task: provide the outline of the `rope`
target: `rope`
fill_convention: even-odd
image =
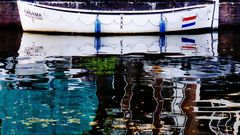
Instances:
[[[76,21],[70,21],[72,22],[66,20],[70,20],[68,19],[63,19],[65,18],[61,15],[60,14],[60,19],[64,22],[68,24],[72,24],[77,23],[77,20],[79,19],[74,20]]]
[[[110,25],[114,23],[118,24],[114,18],[113,21],[109,23],[105,23],[101,22],[102,25]]]
[[[138,24],[136,23],[131,19],[132,20],[126,23],[121,24],[124,26],[131,24],[133,24],[139,27],[146,26],[144,25],[150,24],[154,26],[159,27],[159,24],[157,24],[157,25],[151,22],[150,19],[146,20],[148,21],[143,24]],[[115,24],[119,25],[122,23],[119,23],[114,19],[112,22],[108,23],[101,22],[102,25],[110,25],[115,23]]]
[[[61,19],[61,15],[56,14],[55,16],[58,16],[57,19],[52,19],[49,17],[44,13],[43,12],[43,16],[52,22],[59,22]]]
[[[137,26],[140,27],[144,26],[148,24],[150,24],[154,26],[159,27],[159,23],[158,25],[153,24],[150,20],[149,18],[144,24],[139,24],[135,23],[132,19],[131,22],[132,23]]]
[[[176,4],[180,7],[182,7],[182,5],[180,5],[177,1],[173,0],[175,3]]]
[[[86,23],[82,21],[81,20],[79,16],[77,20],[81,23],[85,25],[93,25],[95,23],[95,19],[94,21],[90,23]]]
[[[199,2],[199,0],[191,0],[193,1],[189,3],[188,6],[191,5],[195,5],[193,4]]]
[[[77,24],[79,22],[84,25],[89,26],[94,25],[96,21],[97,20],[87,21],[89,22],[81,20],[81,19],[80,15],[76,20],[72,21],[67,21],[70,19],[65,19],[64,16],[58,14],[53,17],[48,17],[50,16],[44,13],[43,12],[43,17],[48,19],[49,21],[54,22],[62,22],[62,21],[68,24]],[[155,24],[151,19],[146,20],[148,21],[141,22],[141,24],[140,24],[136,22],[132,19],[129,21],[122,24],[114,19],[110,22],[109,23],[105,23],[103,22],[99,19],[101,24],[104,25],[110,25],[114,24],[126,26],[132,24],[133,24],[138,27],[142,27],[150,24],[151,25],[155,27],[159,27],[160,25],[160,23]],[[208,10],[203,13],[199,14],[196,14],[199,23],[200,22],[204,22],[210,17],[209,14],[212,13]],[[166,24],[170,25],[179,24],[179,22],[182,22],[182,19],[185,17],[182,17],[173,22],[173,21],[168,20],[166,16],[163,14],[162,13],[162,17]],[[161,21],[161,20],[162,19],[158,20]]]
[[[72,22],[68,21],[67,20],[66,18],[65,20],[63,16],[58,14],[54,16],[60,16],[56,19],[51,19],[51,17],[47,16],[49,15],[43,14],[45,18],[47,18],[49,21],[54,22],[58,22],[62,21],[68,24],[73,24],[79,22],[85,25],[92,25],[96,22],[95,21],[94,19],[93,21],[89,23],[83,22],[80,18],[79,16],[75,21],[70,21]]]
[[[159,27],[159,24],[156,24],[152,23],[149,19],[149,23],[154,26],[157,27]]]
[[[68,24],[73,24],[79,22],[82,24],[90,26],[88,25],[94,25],[96,21],[96,20],[91,21],[93,22],[87,23],[84,21],[83,22],[80,18],[82,17],[78,17],[75,21],[71,21],[71,22],[66,20],[62,15],[58,15],[60,16],[55,19],[52,19],[48,16],[45,14],[44,13],[44,17],[48,19],[49,21],[54,22],[60,22],[62,21]],[[129,22],[121,24],[125,26],[131,24],[133,24],[139,27],[146,26],[144,25],[150,24],[156,27],[159,27],[159,24],[154,24],[149,18],[145,23],[139,24],[135,22],[131,19]],[[105,23],[103,22],[99,19],[102,25],[110,25],[116,23],[114,24],[120,25],[120,22],[118,22],[114,19],[113,21],[109,23]]]

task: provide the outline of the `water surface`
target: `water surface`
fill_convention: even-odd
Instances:
[[[0,34],[1,47],[0,64],[0,108],[1,134],[99,134],[112,134],[116,135],[129,134],[185,134],[189,135],[198,134],[239,134],[239,113],[240,109],[239,98],[239,91],[240,79],[239,75],[240,67],[238,48],[239,34],[234,31],[224,31],[200,34],[160,35],[116,36],[105,36],[101,37],[72,35],[51,35],[24,33],[5,31]]]

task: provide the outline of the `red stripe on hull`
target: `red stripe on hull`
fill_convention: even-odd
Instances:
[[[197,16],[189,16],[191,17],[187,17],[183,18],[183,21],[188,21],[196,19]]]

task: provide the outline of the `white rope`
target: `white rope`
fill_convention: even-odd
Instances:
[[[60,15],[60,19],[64,22],[68,24],[72,24],[76,23],[78,19],[74,20],[76,21],[70,21],[72,22],[68,21],[67,22],[67,18],[66,20],[62,15]]]
[[[149,19],[143,24],[139,24],[135,23],[132,19],[131,22],[132,23],[137,26],[140,27],[142,27],[148,24],[150,24],[154,26],[159,27],[159,23],[158,25],[153,24]]]
[[[101,24],[104,25],[108,25],[115,24],[113,23],[120,24],[118,23],[117,22],[114,18],[113,21],[109,23],[105,23],[100,20]]]
[[[67,19],[65,19],[62,15],[56,14],[54,15],[56,16],[60,16],[58,17],[54,17],[58,19],[52,19],[52,17],[50,17],[46,14],[44,12],[43,16],[44,14],[44,18],[48,19],[50,21],[55,23],[63,21],[64,22],[68,24],[75,24],[79,22],[85,25],[93,25],[95,23],[95,19],[93,22],[87,23],[83,21],[80,19],[82,17],[76,17],[78,18],[74,21],[67,21]]]
[[[44,13],[43,14],[44,18],[45,18],[50,21],[53,22],[59,22],[61,20],[61,16],[57,14],[57,15],[54,15],[57,16],[58,15],[60,17],[56,17],[56,19],[51,19],[53,18],[47,17],[49,16]]]
[[[60,16],[58,17],[54,17],[57,19],[52,19],[52,18],[45,14],[43,14],[44,18],[47,18],[49,21],[54,22],[60,22],[62,21],[68,24],[77,24],[79,22],[84,25],[89,26],[94,25],[95,21],[94,19],[92,22],[88,22],[88,23],[85,21],[81,20],[81,19],[80,15],[75,21],[67,21],[67,19],[65,19],[62,15],[58,15],[58,14],[54,16]],[[143,23],[140,24],[136,22],[132,19],[129,21],[122,24],[114,19],[113,18],[112,22],[106,23],[101,20],[100,21],[102,25],[110,25],[114,24],[126,26],[132,24],[133,24],[138,27],[143,27],[149,24],[155,27],[159,27],[159,25],[158,23],[156,24],[151,21],[151,19],[149,19]],[[181,20],[185,17],[180,17],[180,18],[173,22],[174,21],[169,21],[165,15],[163,13],[164,20],[165,20],[167,25],[173,25],[178,24],[183,21]],[[201,14],[196,14],[196,15],[198,19],[198,23],[199,21],[204,22],[206,21],[208,16],[210,12],[208,11],[207,10],[204,14],[200,15]]]
[[[92,22],[91,23],[85,23],[85,22],[81,21],[80,17],[78,17],[78,19],[77,19],[81,23],[85,25],[93,25],[95,23],[95,20]],[[100,21],[100,22],[102,22]],[[102,24],[102,23],[101,24]]]
[[[150,20],[148,20],[150,24],[154,26],[159,27],[159,23],[157,24],[152,23]]]
[[[138,24],[133,21],[131,21],[131,23],[139,27],[142,27],[148,24],[148,22],[147,22],[144,24]]]

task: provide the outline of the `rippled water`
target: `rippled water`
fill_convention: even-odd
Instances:
[[[240,76],[239,47],[240,35],[235,31],[224,31],[200,34],[168,35],[109,36],[98,37],[74,35],[51,35],[24,33],[3,30],[0,34],[0,103],[1,134],[8,134],[97,134],[111,134],[115,135],[130,134],[185,134],[189,135],[198,134],[239,134],[240,90]]]

